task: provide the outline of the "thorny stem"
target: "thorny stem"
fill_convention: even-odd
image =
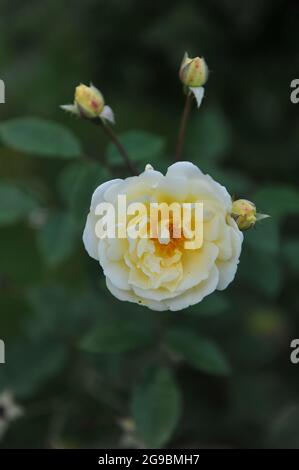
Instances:
[[[175,161],[179,161],[181,158],[182,150],[185,138],[186,128],[186,126],[190,111],[191,107],[192,95],[188,90],[186,97],[185,103],[181,119],[178,137],[176,150],[176,154]]]
[[[111,127],[106,124],[101,120],[100,119],[100,124],[102,128],[106,134],[110,139],[112,142],[116,147],[123,158],[128,169],[131,173],[133,176],[137,175],[137,172],[132,163],[127,152],[115,134]]]

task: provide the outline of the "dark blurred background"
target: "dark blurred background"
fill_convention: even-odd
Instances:
[[[299,243],[298,238],[299,106],[290,102],[290,82],[299,76],[298,3],[294,0],[213,0],[207,1],[177,0],[158,2],[130,0],[41,1],[0,0],[0,78],[6,83],[6,103],[0,105],[0,335],[6,346],[6,365],[0,365],[0,391],[10,390],[24,415],[9,424],[0,442],[0,447],[166,447],[299,447],[299,367],[290,362],[290,340],[299,336]],[[233,196],[254,200],[259,210],[272,216],[247,233],[236,281],[224,292],[214,294],[198,305],[181,312],[154,312],[114,300],[106,289],[97,263],[88,257],[80,240],[93,189],[105,179],[127,173],[120,163],[108,160],[112,152],[104,135],[88,123],[72,118],[60,110],[58,105],[72,102],[75,85],[91,82],[100,89],[117,116],[115,130],[122,137],[131,129],[146,131],[142,138],[150,150],[137,163],[140,167],[149,162],[163,171],[172,160],[184,97],[178,77],[178,69],[184,52],[205,57],[211,72],[201,110],[192,110],[183,157],[194,162],[227,187]],[[18,133],[11,122],[33,116],[45,127],[49,119],[70,130],[72,150],[41,152],[28,138],[26,119],[19,121]],[[188,340],[188,348],[175,348],[169,339],[174,330]],[[192,344],[190,330],[198,335]],[[50,136],[45,145],[52,145]]]

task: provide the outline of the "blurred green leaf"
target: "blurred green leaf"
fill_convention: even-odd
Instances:
[[[48,219],[38,232],[37,237],[38,246],[43,257],[46,262],[50,267],[54,267],[71,255],[75,245],[76,235],[75,224],[70,214],[65,212],[57,212],[50,215]]]
[[[38,207],[38,203],[36,199],[34,199],[33,195],[13,184],[7,183],[0,183],[0,225],[6,225],[17,222],[29,215],[32,211]]]
[[[280,259],[280,241],[279,226],[277,220],[271,217],[260,222],[252,229],[245,232],[244,248],[241,260],[240,269],[240,276],[248,285],[267,296],[271,298],[278,295],[282,286],[283,280]]]
[[[270,185],[264,186],[257,191],[253,199],[253,200],[257,207],[258,212],[264,213],[269,215],[272,217],[280,218],[286,215],[299,214],[299,191],[292,186],[282,185],[277,185],[274,184]]]
[[[282,405],[286,398],[285,384],[277,377],[268,373],[259,373],[255,371],[255,373],[240,373],[232,379],[229,385],[229,392],[231,397],[232,413],[234,415],[244,423],[262,423],[266,424],[276,411]],[[243,405],[245,400],[246,406]]]
[[[103,321],[101,323],[93,327],[91,331],[82,339],[80,344],[81,348],[89,352],[98,353],[118,353],[133,350],[148,345],[153,340],[152,333],[147,326],[137,322],[124,319],[113,319],[109,320]]]
[[[271,255],[277,254],[280,248],[279,226],[275,220],[270,218],[257,223],[253,228],[245,233],[245,244],[251,247],[254,251],[258,251],[262,254],[266,254]]]
[[[56,157],[67,158],[78,157],[81,152],[79,143],[76,137],[68,129],[57,123],[39,118],[28,117],[18,118],[0,123],[0,137],[4,144],[7,146],[20,151],[44,157]]]
[[[33,312],[29,322],[27,322],[28,329],[28,333],[34,337],[51,334],[55,335],[59,331],[63,331],[63,337],[82,337],[82,331],[86,331],[94,322],[99,320],[102,316],[102,312],[107,309],[107,305],[98,292],[88,288],[74,290],[63,285],[45,283],[45,284],[30,288],[27,293],[26,297]]]
[[[267,447],[278,449],[298,449],[299,445],[299,429],[298,425],[299,415],[299,406],[297,405],[289,406],[282,409],[275,419],[270,422],[268,437],[266,443]]]
[[[242,256],[239,271],[239,278],[242,278],[246,285],[252,287],[256,292],[260,292],[270,298],[274,298],[278,296],[282,287],[283,279],[280,259],[277,255],[265,253],[259,251],[255,251],[248,247],[242,254]]]
[[[237,196],[245,194],[249,192],[251,187],[252,183],[249,177],[240,172],[236,170],[226,169],[219,168],[209,162],[208,164],[208,168],[205,168],[205,164],[199,166],[210,174],[217,182],[226,187],[226,188],[233,198],[237,198]]]
[[[67,290],[64,286],[48,285],[44,286],[32,287],[26,292],[26,297],[32,311],[32,315],[27,325],[28,335],[34,337],[39,337],[53,335],[64,326],[64,334],[67,333],[71,320],[69,313],[71,296],[71,290]]]
[[[211,165],[211,162],[216,162],[227,153],[230,148],[232,139],[230,127],[227,120],[220,109],[211,107],[209,108],[203,108],[195,117],[191,124],[186,141],[186,156],[192,161],[200,166],[208,164]]]
[[[137,428],[137,432],[147,447],[152,448],[158,448],[166,444],[171,437],[178,423],[181,413],[181,399],[180,392],[170,370],[165,368],[159,368],[150,374],[142,384],[137,387],[133,395],[132,404],[132,414]]]
[[[230,304],[228,298],[223,294],[217,291],[211,295],[204,298],[200,304],[189,307],[188,312],[198,315],[207,315],[207,316],[220,314],[224,312],[229,308]]]
[[[132,130],[119,135],[119,139],[124,146],[131,159],[137,162],[147,163],[151,163],[159,157],[160,157],[164,148],[165,142],[163,138],[151,133],[143,131]],[[109,164],[123,164],[123,159],[114,145],[110,143],[107,149],[107,159]]]
[[[231,370],[229,363],[223,353],[217,345],[213,342],[196,334],[192,330],[175,328],[175,329],[169,331],[166,337],[166,344],[170,349],[181,357],[193,367],[203,372],[216,375],[225,376],[230,374]]]
[[[23,326],[27,322],[31,312],[26,300],[22,294],[21,290],[17,293],[3,290],[1,293],[0,298],[0,309],[1,313],[0,318],[0,338],[10,342],[14,337],[19,336]]]
[[[0,382],[0,389],[9,389],[18,397],[26,398],[36,393],[47,381],[51,379],[65,366],[67,358],[67,351],[65,347],[54,339],[43,336],[39,338],[31,338],[26,341],[18,341],[18,344],[6,344],[6,365],[1,369]]]
[[[108,171],[99,163],[76,163],[78,162],[66,166],[59,178],[59,190],[65,202],[66,202],[73,214],[75,219],[81,223],[85,223],[86,217],[90,207],[91,199],[93,193],[96,188],[105,181],[109,179]]]
[[[288,240],[284,242],[282,249],[283,255],[285,260],[290,267],[293,271],[299,273],[299,241],[297,240]]]
[[[42,273],[42,265],[41,260],[35,241],[32,230],[23,225],[18,227],[10,226],[1,228],[0,258],[1,260],[0,277],[2,276],[7,277],[8,283],[14,286],[26,286],[41,279]],[[11,255],[15,253],[15,257]]]
[[[235,357],[236,369],[247,371],[248,369],[255,370],[259,370],[264,367],[275,363],[285,345],[285,343],[288,333],[286,322],[281,318],[272,316],[266,312],[251,311],[247,314],[248,318],[242,330],[238,329],[238,334],[233,336],[228,347],[230,351]],[[237,379],[238,374],[234,375]]]
[[[286,319],[285,312],[280,312],[274,309],[267,309],[258,309],[252,312],[251,313],[248,319],[248,331],[257,336],[264,338],[280,338],[286,333],[287,329],[287,323]]]

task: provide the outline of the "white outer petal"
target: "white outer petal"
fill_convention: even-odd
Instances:
[[[182,280],[178,287],[178,292],[183,292],[197,285],[203,281],[209,278],[211,271],[215,263],[219,250],[215,244],[207,242],[204,242],[202,249],[196,253],[192,253],[193,250],[186,250],[183,255],[184,259],[183,264],[184,275]]]
[[[89,256],[97,260],[98,260],[98,241],[99,241],[95,235],[95,225],[93,219],[93,217],[89,214],[88,214],[83,234],[83,240],[84,246]]]
[[[232,204],[231,197],[224,186],[215,181],[210,175],[204,173],[195,165],[190,162],[183,161],[181,162],[177,162],[170,166],[167,171],[166,176],[185,178],[194,180],[200,180],[206,185],[210,192],[214,191],[214,195],[223,206],[226,210],[230,212]]]
[[[171,176],[176,177],[197,178],[202,178],[205,176],[204,175],[200,169],[195,165],[190,162],[186,161],[180,161],[182,162],[177,162],[171,165],[168,169],[166,175],[166,177]]]
[[[197,108],[199,108],[202,102],[204,95],[204,91],[205,91],[203,87],[189,87],[189,88],[195,97],[196,99],[197,104]]]
[[[118,299],[122,301],[127,301],[141,305],[146,306],[151,309],[157,311],[163,311],[168,310],[168,306],[163,302],[157,302],[152,300],[148,300],[137,296],[133,291],[122,290],[118,288],[106,277],[106,283],[107,287],[113,296],[114,295]]]
[[[92,196],[90,211],[94,211],[98,203],[108,200],[106,198],[106,193],[109,188],[118,184],[116,183],[121,184],[123,180],[119,179],[114,179],[106,182],[97,187],[94,192]]]
[[[80,113],[76,104],[68,104],[66,105],[61,105],[60,108],[67,112],[68,112],[77,116],[80,116]]]
[[[132,285],[134,293],[139,297],[150,300],[159,301],[165,301],[172,298],[176,297],[180,294],[176,290],[175,292],[171,292],[165,289],[143,289]]]
[[[95,231],[96,218],[94,212],[96,207],[100,202],[104,201],[104,196],[105,192],[109,187],[115,185],[123,180],[118,179],[114,179],[106,182],[97,187],[92,196],[90,211],[87,217],[86,223],[83,234],[83,242],[86,250],[91,257],[98,260],[98,244],[99,240],[96,236]]]
[[[128,282],[129,276],[129,269],[123,260],[119,261],[114,261],[110,260],[107,256],[107,247],[108,245],[105,239],[100,241],[98,244],[98,258],[101,266],[102,266],[105,276],[111,280],[116,287],[126,290],[131,290]]]
[[[103,109],[103,110],[100,115],[101,119],[106,120],[112,123],[113,124],[115,124],[115,117],[113,111],[110,106],[106,105],[105,105]]]
[[[218,270],[214,265],[208,279],[202,282],[196,286],[186,291],[186,292],[170,301],[167,301],[170,311],[176,311],[184,309],[199,302],[203,300],[203,298],[215,291],[217,287],[219,276]]]
[[[236,229],[232,229],[231,234],[231,238],[232,248],[233,254],[231,259],[227,261],[218,261],[216,264],[219,270],[219,282],[217,288],[219,290],[224,290],[233,280],[235,276],[239,262],[239,258],[240,256],[243,239],[243,234],[237,227]]]

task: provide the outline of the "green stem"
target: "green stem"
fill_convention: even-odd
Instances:
[[[176,154],[175,161],[177,161],[181,160],[181,158],[182,150],[185,138],[186,128],[187,123],[191,107],[192,95],[188,90],[186,97],[185,103],[181,119],[178,137],[176,149]]]
[[[101,120],[100,121],[101,126],[106,134],[115,146],[123,158],[126,165],[128,169],[131,173],[133,176],[137,175],[137,171],[132,163],[126,150],[117,137],[111,127],[110,127]]]

